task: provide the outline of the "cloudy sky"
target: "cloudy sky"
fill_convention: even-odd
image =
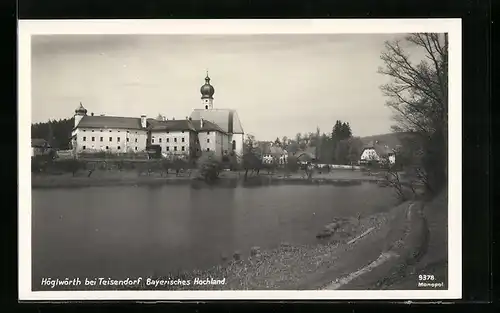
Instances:
[[[378,87],[387,80],[376,71],[381,64],[380,56],[385,40],[391,40],[402,36],[385,34],[323,35],[308,35],[107,35],[40,35],[32,37],[32,122],[71,117],[80,101],[91,113],[111,115],[139,117],[142,113],[154,118],[160,113],[170,118],[186,118],[194,108],[202,108],[199,89],[203,83],[207,68],[215,88],[214,108],[236,108],[246,133],[254,134],[259,140],[273,140],[277,137],[294,137],[297,132],[313,132],[318,126],[322,132],[330,132],[337,119],[349,122],[355,136],[366,136],[390,132],[391,111],[383,105],[385,100]]]

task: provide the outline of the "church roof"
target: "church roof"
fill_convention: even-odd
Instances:
[[[160,121],[152,119],[148,119],[148,123],[149,123],[148,129],[152,131],[182,131],[189,130],[194,131],[196,130],[192,123],[191,122],[193,121],[185,120],[170,120]]]
[[[82,118],[77,127],[82,128],[110,128],[133,129],[143,129],[141,126],[141,118],[129,117],[107,116],[89,116],[87,115]]]
[[[223,133],[227,133],[223,129],[214,123],[206,120],[203,121],[203,127],[201,127],[201,120],[190,120],[186,119],[182,120],[173,120],[159,121],[151,119],[152,120],[148,120],[149,124],[148,129],[152,131],[181,131],[185,130],[198,131],[218,131]]]
[[[240,134],[244,133],[240,120],[236,111],[231,109],[212,109],[208,110],[202,109],[196,109],[192,112],[190,117],[194,120],[198,120],[202,118],[207,121],[217,124],[223,131],[227,133]]]

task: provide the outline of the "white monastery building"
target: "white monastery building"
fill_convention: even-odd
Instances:
[[[137,152],[143,152],[151,146],[160,147],[162,155],[174,155],[195,157],[200,155],[204,152],[211,152],[218,157],[234,153],[241,156],[243,152],[244,132],[236,111],[231,109],[214,109],[213,104],[214,87],[210,83],[210,79],[207,72],[204,85],[200,89],[203,108],[194,110],[189,118],[178,120],[168,120],[161,116],[155,119],[142,115],[138,117],[124,117],[99,115],[87,115],[87,111],[81,103],[75,111],[74,119],[75,125],[71,135],[72,150],[77,154],[105,151],[110,153]]]

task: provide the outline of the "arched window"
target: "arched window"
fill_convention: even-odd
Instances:
[[[235,150],[236,148],[236,142],[234,139],[232,142],[232,149]]]

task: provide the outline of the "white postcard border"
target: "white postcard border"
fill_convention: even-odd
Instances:
[[[462,167],[461,64],[461,19],[327,19],[269,20],[42,20],[20,20],[18,26],[18,93],[19,97],[18,110],[18,201],[19,300],[214,300],[231,299],[235,300],[254,299],[268,300],[279,299],[311,300],[318,299],[344,300],[371,299],[461,299],[462,293]],[[454,104],[449,106],[449,178],[448,243],[449,247],[448,274],[448,290],[413,290],[349,291],[340,290],[302,291],[94,291],[32,291],[31,266],[31,177],[30,166],[21,166],[30,162],[31,96],[31,35],[72,34],[216,34],[224,35],[261,34],[325,34],[408,33],[412,32],[447,32],[449,36],[449,103]]]

